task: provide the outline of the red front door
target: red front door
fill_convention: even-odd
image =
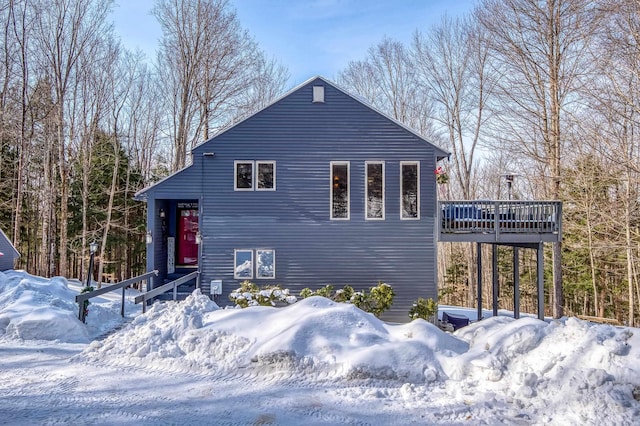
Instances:
[[[196,242],[196,236],[198,232],[198,211],[195,209],[179,209],[178,212],[177,237],[177,265],[184,266],[197,265],[198,261],[198,246]]]

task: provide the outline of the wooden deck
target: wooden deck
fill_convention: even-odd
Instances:
[[[438,241],[445,242],[468,242],[491,243],[528,246],[542,242],[555,242],[561,240],[562,226],[562,203],[558,201],[511,201],[501,200],[489,201],[485,200],[479,201],[459,200],[457,201],[439,201],[438,216],[439,229],[438,234]]]

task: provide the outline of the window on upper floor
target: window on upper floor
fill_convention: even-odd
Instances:
[[[419,162],[409,161],[405,161],[400,163],[401,174],[400,178],[401,194],[401,219],[420,219],[420,198],[419,175]]]
[[[276,165],[275,161],[251,160],[238,160],[234,162],[234,190],[239,191],[274,191],[276,188]]]
[[[257,177],[257,186],[256,190],[262,190],[266,191],[271,190],[275,190],[275,172],[276,168],[275,165],[275,161],[256,161]]]
[[[350,217],[350,192],[349,187],[350,183],[349,168],[349,162],[330,162],[331,172],[331,196],[330,200],[331,214],[331,219],[344,220],[348,220]]]
[[[254,164],[253,161],[235,161],[234,164],[235,173],[234,184],[234,190],[240,190],[249,191],[253,190],[253,168]]]
[[[365,207],[366,211],[366,219],[371,220],[383,220],[385,217],[385,208],[384,173],[384,162],[376,161],[367,161],[365,164],[365,173],[366,203]]]

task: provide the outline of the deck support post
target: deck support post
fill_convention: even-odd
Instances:
[[[494,317],[498,315],[498,296],[499,292],[498,281],[498,255],[497,244],[492,244],[492,301],[493,315]]]
[[[477,242],[477,319],[478,321],[482,320],[482,244]]]
[[[513,270],[514,298],[514,318],[519,319],[520,317],[520,289],[519,266],[519,251],[518,247],[513,247]]]
[[[536,250],[537,258],[537,301],[538,319],[544,320],[544,242],[539,242]]]

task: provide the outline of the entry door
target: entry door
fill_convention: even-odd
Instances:
[[[198,232],[198,211],[195,209],[179,209],[178,212],[177,237],[177,265],[184,266],[197,265],[198,261],[198,246],[196,242],[196,236]]]

